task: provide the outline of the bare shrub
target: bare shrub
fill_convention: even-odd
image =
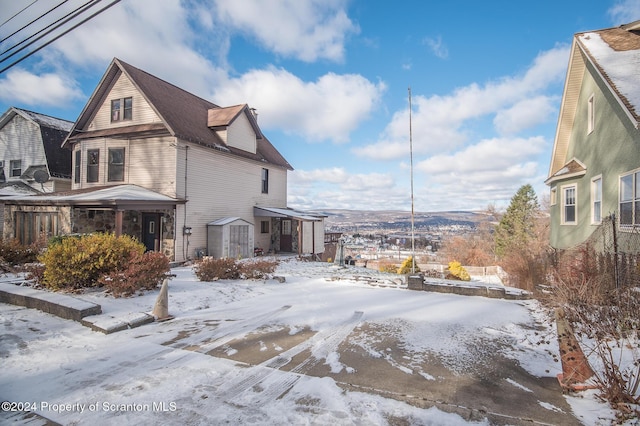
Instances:
[[[240,275],[240,271],[237,262],[231,258],[221,258],[217,259],[211,258],[205,258],[197,263],[194,268],[195,273],[200,281],[214,281],[222,279],[237,279]]]
[[[599,368],[594,368],[596,382],[600,389],[600,396],[616,408],[629,415],[638,416],[632,407],[640,403],[640,310],[640,293],[636,287],[615,287],[608,267],[603,267],[602,257],[592,247],[585,245],[579,249],[564,253],[558,258],[557,267],[552,280],[552,295],[547,302],[564,308],[566,315],[582,344],[585,352],[596,356],[600,364]]]
[[[378,266],[380,272],[390,273],[394,274],[398,272],[398,268],[396,264],[393,260],[389,259],[381,259]]]
[[[241,262],[239,264],[240,272],[240,276],[246,279],[265,279],[269,277],[275,270],[279,262],[275,260],[268,260],[260,259],[258,260],[253,260]]]
[[[206,258],[196,264],[194,268],[196,275],[200,281],[214,281],[224,279],[264,279],[269,277],[275,270],[279,262],[275,260],[262,259],[238,261],[230,258],[221,258],[217,259],[211,258]]]
[[[141,290],[151,290],[157,287],[167,275],[170,270],[168,258],[164,254],[157,252],[147,252],[143,254],[134,251],[125,269],[119,271],[115,271],[100,279],[99,283],[109,289],[114,297],[130,296]]]

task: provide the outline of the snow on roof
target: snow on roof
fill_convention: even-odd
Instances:
[[[136,185],[117,185],[98,189],[91,191],[71,191],[59,193],[51,193],[26,197],[18,197],[12,198],[18,200],[58,201],[106,201],[110,200],[129,201],[152,201],[175,202],[176,199]]]
[[[208,223],[208,225],[215,225],[219,226],[228,224],[236,221],[239,220],[245,221],[239,217],[225,217]]]
[[[313,213],[287,208],[264,207],[260,206],[254,206],[254,216],[279,217],[289,217],[305,221],[321,221],[324,216]]]
[[[70,131],[74,123],[69,121],[53,117],[43,114],[18,108],[15,109],[22,112],[28,116],[33,120],[39,124],[46,127],[62,130],[68,132]]]
[[[610,80],[615,86],[621,95],[624,96],[637,113],[640,112],[640,49],[618,50],[611,47],[601,36],[598,32],[587,32],[579,35],[579,40],[588,50],[597,63],[603,68]]]

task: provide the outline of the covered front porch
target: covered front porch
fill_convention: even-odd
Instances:
[[[256,221],[260,221],[264,218],[269,220],[268,232],[269,240],[268,247],[262,247],[270,252],[275,253],[281,252],[290,253],[318,255],[324,251],[324,216],[289,208],[285,208],[254,206],[253,211]],[[260,230],[264,234],[267,229],[261,225]],[[257,237],[256,242],[261,241]]]
[[[175,216],[176,206],[185,202],[133,185],[121,185],[110,187],[103,187],[90,190],[81,190],[30,196],[15,197],[5,200],[3,238],[17,238],[22,244],[28,244],[40,238],[48,238],[59,235],[80,234],[96,232],[112,232],[116,235],[130,235],[143,243],[148,250],[162,252],[171,260],[175,260]]]

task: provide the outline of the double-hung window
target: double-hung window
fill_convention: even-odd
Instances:
[[[81,161],[82,151],[79,149],[75,151],[75,155],[74,176],[74,182],[76,183],[80,183],[81,165]]]
[[[591,184],[592,210],[592,224],[600,224],[602,220],[602,178],[603,177],[599,176],[592,179]]]
[[[569,185],[562,188],[562,224],[575,225],[577,222],[577,185]]]
[[[619,207],[620,225],[628,227],[631,226],[636,226],[640,224],[640,171],[635,171],[620,177],[620,198]]]
[[[100,149],[92,149],[87,151],[87,169],[86,173],[87,175],[86,182],[99,182],[99,171]]]
[[[108,148],[108,182],[124,181],[124,172],[125,152],[125,148]]]
[[[262,193],[264,194],[268,194],[269,190],[269,170],[263,167],[262,172]]]
[[[22,173],[21,160],[10,160],[10,176],[13,177],[20,177]]]
[[[128,98],[116,99],[111,100],[111,121],[114,122],[128,120],[132,120],[132,97],[126,97]]]

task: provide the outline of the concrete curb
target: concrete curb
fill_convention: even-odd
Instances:
[[[135,328],[155,321],[154,317],[146,313],[130,313],[116,317],[112,315],[103,314],[100,305],[77,298],[69,295],[34,289],[20,284],[24,283],[23,279],[8,280],[0,283],[0,302],[35,309],[66,319],[77,321],[93,330],[107,334],[113,333],[131,328]]]
[[[156,321],[153,316],[146,313],[133,313],[118,317],[104,314],[85,317],[80,321],[82,325],[86,326],[95,331],[101,332],[105,334],[110,334],[131,328],[135,328]]]
[[[62,318],[76,321],[80,321],[85,317],[102,313],[101,306],[96,304],[79,299],[68,295],[48,292],[5,282],[0,282],[0,302],[36,309]]]
[[[418,290],[443,293],[471,296],[479,296],[498,299],[517,300],[528,300],[532,298],[531,293],[523,290],[514,288],[494,285],[482,284],[474,284],[467,282],[440,279],[426,278],[419,275],[414,276],[408,276],[407,280],[408,288],[412,290]]]

